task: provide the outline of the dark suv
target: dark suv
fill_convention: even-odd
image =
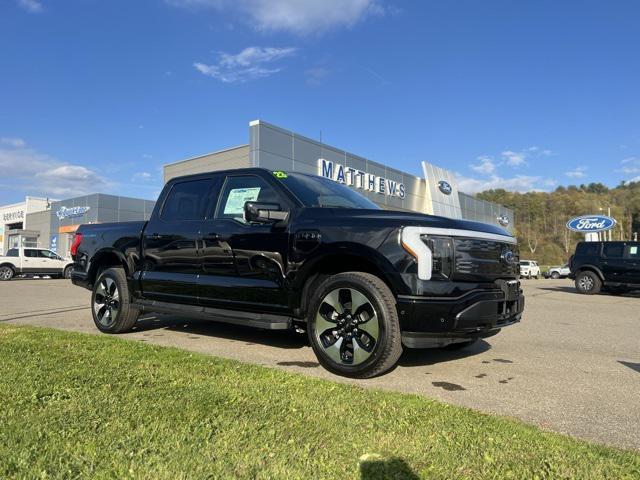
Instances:
[[[594,294],[604,291],[615,294],[624,293],[631,290],[640,289],[640,242],[624,241],[615,241],[613,242],[581,242],[577,245],[575,254],[571,257],[570,264],[571,273],[570,278],[574,279],[577,291],[583,294]]]

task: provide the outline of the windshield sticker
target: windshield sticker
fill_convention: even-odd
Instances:
[[[638,249],[639,248],[635,246],[631,246],[633,247],[630,247],[630,255],[637,255]]]
[[[250,188],[246,188],[232,189],[229,193],[227,201],[223,213],[226,215],[230,215],[243,214],[245,202],[257,200],[261,187],[254,187]]]
[[[280,171],[274,171],[272,172],[275,177],[279,179],[284,179],[288,178],[288,176],[286,172]]]

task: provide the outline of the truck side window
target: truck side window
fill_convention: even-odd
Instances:
[[[636,259],[640,259],[640,244],[629,244],[625,246],[625,258]]]
[[[56,259],[58,258],[57,255],[50,251],[46,250],[39,250],[38,253],[40,258]]]
[[[37,258],[38,256],[38,251],[33,249],[25,249],[24,252],[24,256],[30,258]]]
[[[610,258],[622,258],[624,250],[624,244],[618,243],[607,243],[604,245],[603,252],[604,256]]]
[[[251,201],[280,204],[281,200],[276,191],[263,179],[259,177],[251,175],[252,176],[239,176],[229,177],[226,182],[221,196],[219,200],[215,218],[222,218],[233,219],[244,223],[244,205],[246,201]]]
[[[593,256],[599,255],[598,248],[599,244],[596,242],[584,242],[578,244],[576,250],[576,255]]]
[[[17,257],[19,256],[19,252],[18,249],[12,248],[14,249],[9,249],[6,256],[9,257]]]
[[[165,221],[204,220],[207,204],[210,198],[210,193],[213,183],[211,179],[197,180],[175,183],[172,187],[164,203],[160,218]]]

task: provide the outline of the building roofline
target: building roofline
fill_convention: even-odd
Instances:
[[[248,143],[247,144],[243,144],[223,149],[216,151],[203,154],[195,156],[169,163],[163,165],[163,167],[171,166],[193,160],[212,155],[221,153],[246,147],[250,147]]]

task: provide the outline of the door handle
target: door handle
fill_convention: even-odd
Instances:
[[[203,240],[216,241],[225,241],[229,240],[230,237],[228,236],[215,233],[211,233],[207,235],[202,236]]]

